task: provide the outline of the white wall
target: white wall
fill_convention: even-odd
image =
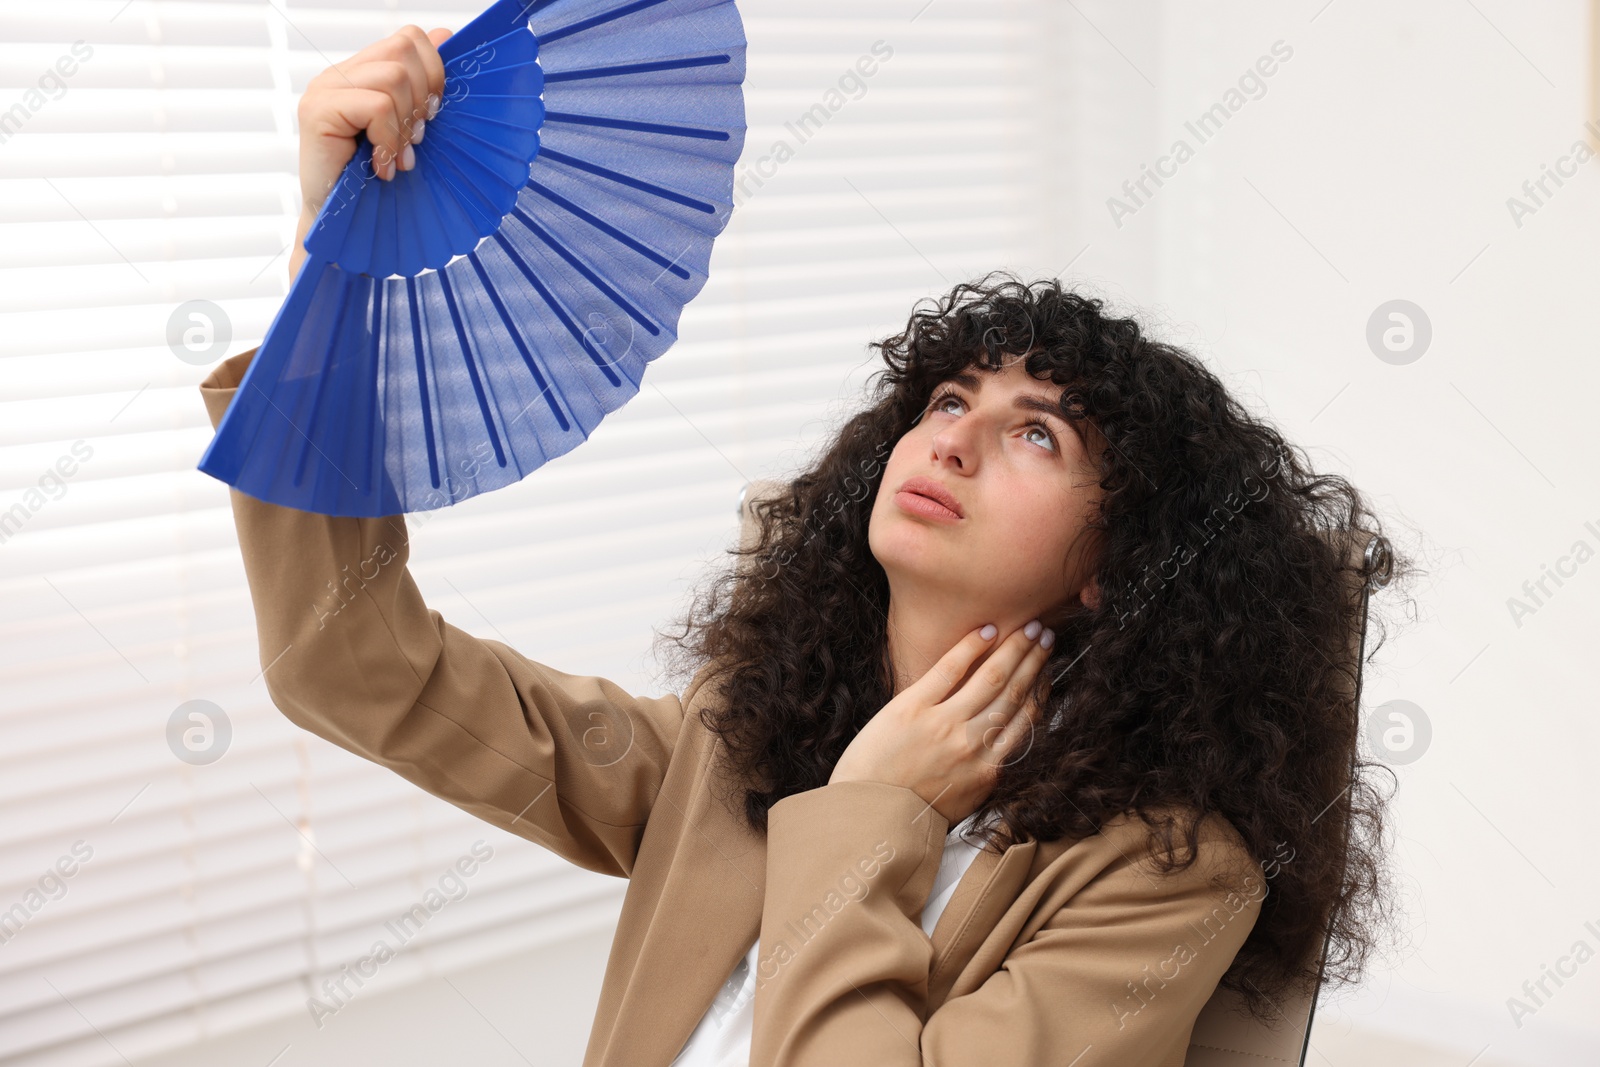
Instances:
[[[1169,336],[1195,345],[1318,459],[1374,495],[1429,574],[1414,590],[1419,613],[1367,673],[1366,706],[1403,698],[1421,707],[1433,727],[1430,747],[1398,771],[1395,844],[1408,937],[1359,997],[1324,1008],[1313,1036],[1319,1048],[1352,1028],[1395,1032],[1454,1051],[1456,1063],[1600,1063],[1600,865],[1589,820],[1596,765],[1594,636],[1600,631],[1600,562],[1588,561],[1519,625],[1506,602],[1580,540],[1600,551],[1592,405],[1596,386],[1600,162],[1590,161],[1518,226],[1506,202],[1584,138],[1584,117],[1596,115],[1593,5],[1580,2],[1313,3],[1168,3],[1155,42],[1119,44],[1157,84],[1153,90],[1129,70],[1124,91],[1157,112],[1150,137],[1123,145],[1083,202],[1109,197],[1280,39],[1294,54],[1119,232],[1106,215],[1083,217],[1085,239],[1154,246],[1153,285],[1129,281],[1130,294],[1169,322]],[[1369,314],[1396,297],[1417,303],[1432,322],[1432,346],[1415,362],[1396,366],[1377,359],[1364,340]],[[1583,941],[1586,961],[1517,1022],[1506,1002]],[[1098,274],[1104,263],[1098,245],[1079,265]],[[1078,5],[1093,20],[1110,5]]]

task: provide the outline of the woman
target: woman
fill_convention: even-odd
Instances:
[[[1378,528],[1361,495],[1340,477],[1314,475],[1274,429],[1244,411],[1197,361],[1054,283],[1000,278],[958,287],[877,346],[888,365],[877,396],[781,494],[753,505],[761,534],[684,619],[674,655],[681,695],[634,697],[604,678],[571,675],[454,627],[425,606],[407,568],[406,519],[314,516],[230,492],[272,700],[290,720],[581,866],[629,879],[585,1065],[1182,1064],[1196,1014],[1219,985],[1238,991],[1258,1014],[1316,974],[1316,953],[1331,930],[1329,978],[1357,978],[1382,916],[1381,803],[1355,755],[1357,724],[1341,671],[1354,618],[1350,576],[1331,531]],[[443,83],[436,48],[449,33],[408,27],[318,76],[301,102],[302,236],[361,132],[401,167]],[[216,426],[255,350],[229,358],[200,387]]]

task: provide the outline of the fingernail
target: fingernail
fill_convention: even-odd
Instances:
[[[1029,622],[1023,629],[1024,634],[1030,640],[1034,640],[1039,634],[1043,625],[1036,619]]]
[[[428,118],[431,119],[437,115],[442,103],[441,97],[437,94],[430,93],[427,97],[428,111]]]
[[[426,126],[426,120],[418,120],[415,125],[410,140],[413,145],[422,143]]]
[[[997,627],[993,624],[986,624],[980,631],[980,636],[986,640],[992,639],[997,633]]]
[[[1040,639],[1040,646],[1047,649],[1053,646],[1055,639],[1055,635],[1054,631],[1047,628]]]
[[[408,171],[413,169],[415,165],[415,152],[413,146],[408,142],[404,147],[401,156],[402,165],[404,169]]]

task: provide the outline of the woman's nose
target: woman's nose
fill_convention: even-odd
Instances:
[[[935,455],[942,460],[948,456],[958,461],[969,460],[975,455],[974,431],[966,418],[958,423],[944,428],[934,435],[933,444]]]

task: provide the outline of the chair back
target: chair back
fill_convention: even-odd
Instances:
[[[1309,1051],[1309,1039],[1321,977],[1315,988],[1284,998],[1277,1006],[1281,1016],[1272,1026],[1249,1015],[1244,1008],[1242,996],[1219,987],[1198,1014],[1184,1067],[1236,1067],[1272,1065],[1305,1066]],[[1386,539],[1364,530],[1342,530],[1323,533],[1336,545],[1342,544],[1355,609],[1340,671],[1353,713],[1359,715],[1362,669],[1364,665],[1368,599],[1372,589],[1386,586],[1392,574],[1393,557]],[[1317,954],[1319,965],[1327,957],[1328,937]]]
[[[1195,1019],[1184,1067],[1304,1067],[1309,1049],[1309,1036],[1321,979],[1316,987],[1285,998],[1277,1005],[1282,1017],[1270,1025],[1246,1013],[1240,994],[1218,987]],[[1386,540],[1365,530],[1341,530],[1324,534],[1343,550],[1347,563],[1351,597],[1356,606],[1346,646],[1346,657],[1339,669],[1354,713],[1359,713],[1369,592],[1388,584],[1393,560]],[[759,527],[752,505],[786,488],[784,483],[775,479],[760,479],[747,483],[740,493],[736,511],[740,519],[740,545],[747,550],[755,545]],[[1326,937],[1317,959],[1324,960],[1328,945]]]

